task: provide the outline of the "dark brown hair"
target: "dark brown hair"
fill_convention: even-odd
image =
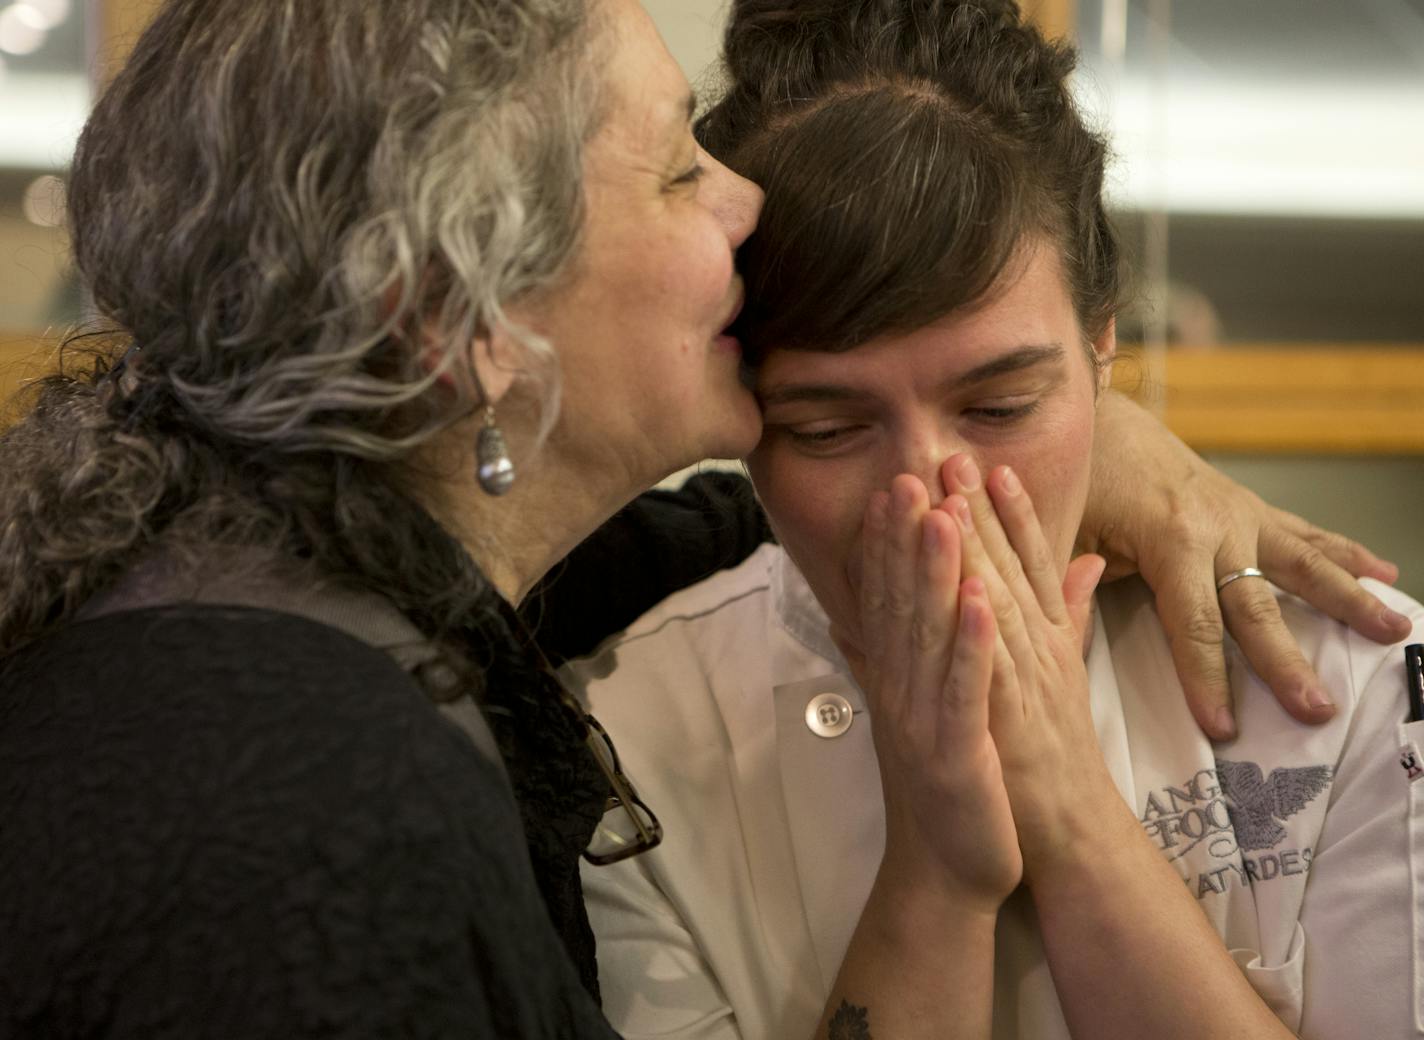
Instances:
[[[1046,233],[1059,243],[1074,304],[1086,337],[1095,338],[1112,319],[1121,292],[1117,242],[1101,202],[1106,142],[1084,125],[1066,85],[1077,55],[1066,45],[1050,43],[1023,20],[1014,0],[736,0],[725,42],[726,94],[697,124],[702,144],[728,166],[763,185],[767,199],[758,230],[739,253],[749,299],[738,329],[752,363],[770,346],[843,351],[888,332],[912,330],[985,297],[1028,236]]]

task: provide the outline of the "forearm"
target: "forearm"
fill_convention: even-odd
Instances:
[[[678,491],[653,490],[638,497],[585,540],[531,592],[520,609],[547,657],[557,665],[592,652],[598,644],[668,596],[722,569],[737,565],[772,535],[746,478],[725,471],[692,476]]]
[[[861,1040],[867,1038],[958,1040],[989,1037],[992,1017],[995,910],[971,907],[949,897],[920,898],[878,878],[852,939],[815,1036],[820,1040]]]
[[[1137,533],[1146,518],[1160,519],[1178,506],[1172,497],[1180,482],[1190,479],[1192,453],[1158,419],[1124,394],[1109,390],[1102,394],[1097,407],[1089,493],[1074,552],[1095,552],[1108,559],[1108,579],[1136,572],[1138,558]],[[1165,480],[1143,480],[1146,474],[1160,474]]]
[[[1146,837],[1126,805],[1118,805],[1096,823],[1094,841],[1081,844],[1083,855],[1062,857],[1049,869],[1033,872],[1029,881],[1055,986],[1072,1035],[1079,1040],[1149,1035],[1157,1040],[1266,1040],[1293,1036],[1254,992],[1178,875]]]

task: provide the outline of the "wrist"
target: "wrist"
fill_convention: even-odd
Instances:
[[[1140,824],[1113,789],[1112,800],[1085,798],[1057,815],[1053,827],[1035,828],[1039,839],[1023,843],[1025,884],[1038,896],[1049,889],[1077,888],[1102,882],[1105,864],[1120,862],[1119,851],[1136,848],[1144,839]]]
[[[983,929],[992,935],[999,910],[1007,896],[968,888],[929,870],[911,869],[887,860],[878,873],[867,903],[867,911],[884,940],[910,944],[932,941],[936,937]]]
[[[1105,762],[1098,754],[1084,756],[1069,769],[1062,757],[1054,758],[1057,768],[1045,769],[1042,762],[1028,763],[1013,771],[1014,779],[1022,782],[1011,785],[1011,797],[1024,863],[1025,880],[1037,879],[1059,871],[1083,869],[1102,858],[1104,849],[1113,849],[1127,837],[1127,829],[1140,831],[1140,824],[1124,800]]]

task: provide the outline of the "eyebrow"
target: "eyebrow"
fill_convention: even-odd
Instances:
[[[1053,343],[1041,345],[1032,345],[1021,347],[1007,354],[972,369],[955,381],[960,385],[971,385],[1048,362],[1056,362],[1063,358],[1064,350],[1061,344]]]
[[[961,387],[977,385],[1005,375],[1047,363],[1060,361],[1064,356],[1064,350],[1060,343],[1036,345],[1025,345],[969,370],[952,381],[952,386]],[[868,392],[847,384],[833,383],[791,383],[771,389],[758,397],[763,407],[796,402],[819,403],[861,401],[871,396]]]
[[[669,114],[665,132],[668,136],[669,141],[675,138],[678,144],[679,152],[686,139],[686,135],[689,127],[695,117],[698,105],[698,100],[695,92],[689,92],[685,97],[679,107],[671,111],[683,118],[678,119]]]

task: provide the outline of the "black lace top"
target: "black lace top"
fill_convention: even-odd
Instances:
[[[482,652],[490,654],[481,663],[486,682],[482,708],[497,741],[518,806],[534,871],[546,908],[587,990],[597,999],[598,989],[595,943],[582,900],[578,863],[602,814],[608,793],[607,783],[586,748],[582,718],[566,707],[557,679],[544,664],[543,656],[514,612],[501,605],[498,619],[488,621],[467,651],[473,660]]]
[[[498,729],[512,756],[511,779],[522,797],[532,859],[506,781],[388,655],[329,627],[287,614],[244,608],[189,606],[129,611],[70,626],[0,664],[0,1037],[611,1037],[583,983],[596,977],[577,886],[577,858],[602,796],[578,761],[561,757],[576,736],[572,722],[545,707],[539,675],[512,641],[496,650],[488,676],[490,694],[515,710]]]
[[[578,860],[604,802],[604,783],[583,748],[583,733],[514,612],[502,608],[464,637],[462,651],[481,672],[485,712],[509,775],[482,756],[390,655],[336,628],[282,610],[188,605],[122,611],[66,627],[0,663],[0,1040],[13,1037],[96,1038],[394,1037],[607,1038],[613,1035],[596,1008],[597,968],[578,878]],[[525,605],[544,651],[557,662],[586,651],[674,590],[745,557],[769,532],[746,483],[733,475],[695,477],[682,492],[646,495],[586,543]]]

